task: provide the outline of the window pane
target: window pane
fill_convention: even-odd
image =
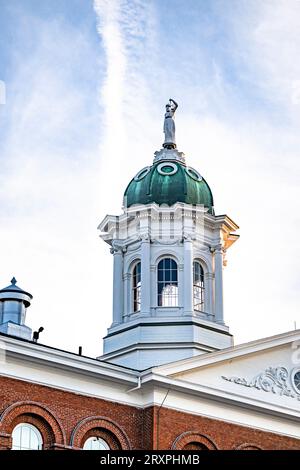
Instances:
[[[166,270],[171,268],[171,260],[167,258],[168,259],[165,259],[163,260],[165,265],[164,264],[164,269]]]
[[[170,268],[174,270],[177,270],[177,263],[173,260],[172,259],[168,261],[170,261]]]
[[[178,285],[177,264],[175,261],[169,258],[165,258],[159,262],[158,267],[158,282],[157,286],[158,292],[158,297],[157,301],[159,306],[169,307],[178,305]]]
[[[29,448],[32,449],[39,449],[39,441],[38,437],[35,432],[31,432],[29,438]]]
[[[83,448],[85,450],[108,450],[110,449],[106,441],[99,437],[89,437],[85,442]]]
[[[23,448],[30,448],[30,428],[29,430],[28,426],[24,425],[21,429],[21,444]]]
[[[22,423],[15,427],[12,434],[12,450],[42,450],[42,437],[40,433],[37,428],[30,424],[26,423]]]
[[[13,434],[13,449],[16,449],[21,447],[21,427],[18,427],[14,429]]]
[[[135,312],[140,311],[140,307],[141,289],[141,264],[139,261],[134,267],[133,271],[132,282],[132,290],[133,308],[133,312]]]
[[[194,306],[194,310],[199,311],[203,311],[204,309],[204,273],[202,265],[198,262],[196,260],[193,264],[193,290]]]

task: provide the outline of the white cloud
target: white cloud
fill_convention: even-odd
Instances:
[[[115,188],[120,188],[116,205],[116,198],[110,197],[108,202],[116,211],[120,208],[123,191],[127,182],[144,163],[149,161],[154,152],[153,145],[153,131],[155,124],[151,112],[153,107],[149,96],[151,91],[147,88],[147,60],[148,52],[155,45],[155,16],[152,9],[152,5],[139,0],[95,0],[94,5],[98,21],[98,32],[102,41],[106,58],[106,75],[101,90],[100,102],[104,105],[105,119],[105,128],[103,137],[101,138],[100,151],[103,156],[102,163],[102,171],[103,177],[101,188],[104,197],[108,194],[113,195],[111,189],[112,179]]]
[[[295,124],[299,124],[299,93],[300,63],[297,59],[300,46],[299,20],[300,16],[300,2],[296,0],[271,0],[261,1],[255,0],[250,2],[246,1],[239,2],[238,14],[234,15],[231,9],[227,14],[228,26],[232,28],[232,34],[235,39],[232,50],[232,56],[244,69],[244,77],[248,82],[250,88],[254,86],[259,88],[265,100],[281,108],[283,120],[292,118],[296,120]],[[276,114],[277,109],[273,108],[272,112]],[[289,116],[283,116],[287,112]]]

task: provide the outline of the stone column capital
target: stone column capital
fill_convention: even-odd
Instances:
[[[224,248],[223,248],[222,244],[218,244],[218,245],[211,246],[210,248],[210,252],[213,253],[222,253],[224,252]]]
[[[110,253],[113,254],[123,254],[121,253],[126,252],[126,248],[122,247],[121,245],[114,241],[113,241],[110,249]]]
[[[139,241],[140,239],[141,243],[149,243],[150,241],[150,237],[148,233],[144,233],[139,236]]]
[[[120,248],[110,248],[110,253],[114,255],[121,255],[123,254],[123,250]]]
[[[191,242],[197,238],[192,234],[189,234],[187,233],[183,235],[183,242],[186,243],[193,243]]]

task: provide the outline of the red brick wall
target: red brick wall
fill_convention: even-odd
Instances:
[[[115,432],[115,428],[119,429],[121,433],[125,435],[130,443],[131,448],[137,449],[141,448],[143,435],[139,431],[142,427],[143,419],[143,415],[139,409],[121,404],[84,396],[77,394],[63,391],[48,387],[3,377],[0,377],[0,412],[2,413],[11,405],[17,402],[23,403],[28,401],[38,403],[45,408],[56,417],[65,434],[64,444],[70,445],[71,436],[78,423],[86,418],[99,417],[105,417],[112,422],[111,427],[107,425],[109,432]],[[15,423],[7,423],[4,417],[0,427],[0,438],[2,432],[11,433]],[[40,414],[39,410],[32,409],[32,411],[26,409],[25,415],[36,413]],[[86,433],[88,429],[85,422]],[[43,419],[49,419],[44,416]],[[22,406],[20,410],[22,413]]]
[[[142,411],[143,415],[143,425],[141,430],[142,436],[142,449],[148,450],[152,450],[154,448],[153,445],[153,438],[154,432],[153,434],[154,418],[153,407],[148,407]]]
[[[228,423],[158,407],[149,407],[144,410],[138,408],[80,395],[18,380],[0,377],[0,449],[11,448],[11,432],[17,423],[25,421],[36,425],[42,434],[45,447],[57,449],[82,447],[84,440],[93,434],[92,429],[98,429],[96,434],[109,441],[112,448],[153,449],[187,448],[232,449],[239,447],[243,448],[284,449],[300,449],[300,441],[298,440]]]
[[[182,439],[178,439],[178,445],[174,448],[187,449],[188,444],[192,442],[198,442],[209,448],[225,449],[248,448],[254,447],[261,448],[265,450],[272,449],[300,449],[300,440],[237,425],[199,416],[191,415],[178,411],[162,408],[159,413],[159,449],[170,449],[177,437],[183,434]],[[181,443],[186,444],[181,447]]]

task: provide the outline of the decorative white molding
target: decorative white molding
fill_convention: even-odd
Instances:
[[[176,245],[180,245],[181,243],[181,239],[175,239],[171,240],[163,239],[160,240],[156,238],[154,240],[153,238],[153,243],[160,245],[167,246]]]
[[[288,384],[289,372],[285,367],[268,367],[265,371],[255,376],[252,380],[248,381],[244,378],[237,377],[233,376],[232,377],[220,376],[225,380],[240,385],[261,390],[282,396],[294,398],[300,401],[300,396],[293,392]]]
[[[127,246],[127,252],[132,252],[136,251],[140,248],[141,242],[139,241],[132,243],[131,246]]]
[[[143,242],[147,242],[150,241],[150,236],[148,232],[143,232],[145,233],[141,233],[139,237],[139,239],[143,244]]]
[[[159,161],[166,161],[173,160],[178,161],[184,164],[185,164],[185,156],[183,152],[180,152],[176,149],[169,149],[163,148],[158,151],[154,152],[154,163],[158,162]]]

